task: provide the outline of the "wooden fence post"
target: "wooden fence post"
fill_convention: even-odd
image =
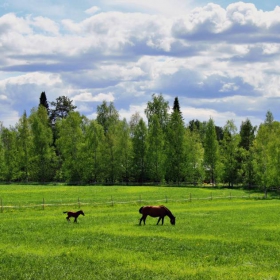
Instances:
[[[168,201],[167,196],[165,196],[166,204]]]
[[[80,210],[80,199],[78,197],[78,204]]]
[[[44,208],[45,201],[43,197],[43,202],[42,207],[44,211],[45,206]]]
[[[1,200],[1,213],[3,213],[3,206],[2,197]]]
[[[190,192],[189,196],[189,200],[191,203],[192,199],[192,196]]]

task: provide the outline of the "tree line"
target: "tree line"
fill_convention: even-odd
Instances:
[[[223,128],[216,126],[212,117],[206,122],[193,120],[186,124],[183,119],[178,98],[175,98],[173,106],[170,111],[169,104],[162,95],[152,95],[152,99],[147,104],[145,111],[147,122],[141,118],[139,112],[134,113],[130,120],[120,119],[119,114],[112,102],[103,101],[101,105],[97,106],[97,119],[89,119],[78,112],[70,99],[64,96],[60,96],[53,102],[48,102],[45,92],[41,92],[38,108],[32,109],[28,117],[25,111],[15,126],[5,127],[0,121],[0,180],[9,182],[18,181],[26,182],[31,181],[45,182],[58,181],[83,184],[88,183],[112,184],[125,183],[129,184],[162,183],[182,184],[180,183],[201,184],[206,182],[213,184],[225,184],[231,187],[235,185],[251,186],[258,185],[266,188],[280,186],[280,123],[274,120],[272,113],[268,111],[264,122],[257,127],[252,125],[249,119],[243,120],[239,131],[232,120],[228,120]]]

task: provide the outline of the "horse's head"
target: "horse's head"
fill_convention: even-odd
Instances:
[[[173,217],[170,219],[170,223],[173,225],[175,225],[175,217]]]
[[[82,210],[79,211],[80,213],[81,214],[84,216],[85,215],[83,211]]]

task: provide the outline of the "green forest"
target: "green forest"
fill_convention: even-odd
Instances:
[[[70,99],[65,96],[60,96],[54,101],[48,103],[46,94],[42,91],[37,107],[32,109],[29,116],[24,112],[15,126],[5,127],[0,121],[0,180],[4,182],[65,182],[75,184],[183,184],[199,185],[206,184],[216,185],[254,187],[261,187],[266,190],[280,185],[280,122],[274,120],[272,113],[268,110],[263,122],[259,127],[253,126],[249,119],[245,119],[238,129],[232,120],[228,120],[222,128],[217,126],[211,117],[206,123],[195,119],[186,124],[183,118],[177,96],[172,106],[165,100],[162,94],[152,96],[145,109],[146,120],[140,117],[139,112],[135,112],[130,120],[120,119],[119,114],[113,103],[104,101],[98,106],[96,119],[89,119],[78,112]]]

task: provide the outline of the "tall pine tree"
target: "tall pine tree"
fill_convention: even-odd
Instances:
[[[166,179],[169,181],[175,182],[178,184],[185,179],[185,169],[186,165],[185,144],[184,146],[185,138],[185,128],[183,118],[180,109],[178,98],[176,97],[174,101],[173,111],[170,118],[168,125],[167,134],[167,157],[166,164],[167,168]]]
[[[42,92],[40,96],[39,102],[39,106],[41,105],[45,107],[47,110],[48,116],[49,114],[49,106],[45,92]]]

